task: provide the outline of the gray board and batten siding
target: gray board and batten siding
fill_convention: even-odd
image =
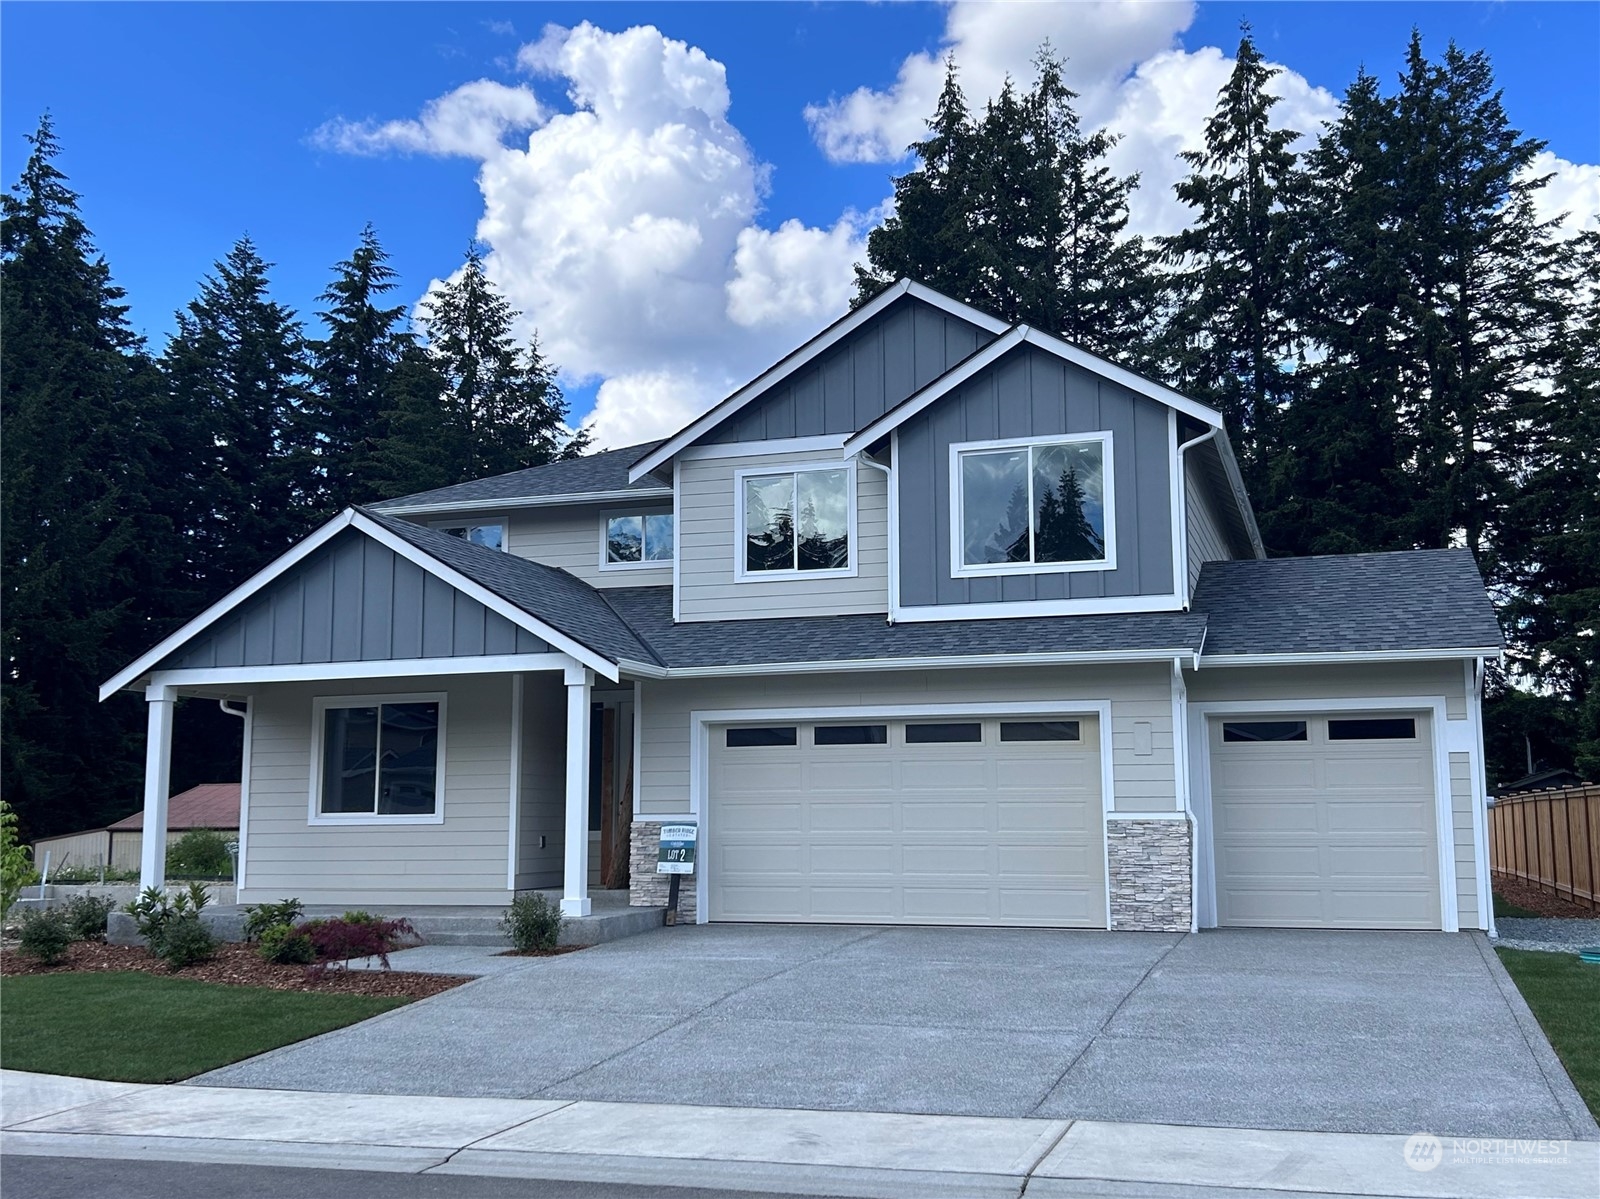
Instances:
[[[1028,345],[1007,355],[898,427],[895,465],[900,519],[900,602],[904,607],[1142,596],[1170,596],[1174,591],[1170,461],[1172,451],[1169,409],[1158,402]],[[959,443],[1111,431],[1115,504],[1116,569],[952,578],[950,519],[950,445]]]
[[[723,444],[854,433],[994,339],[992,333],[914,297],[907,297],[738,410],[700,440],[702,444]]]
[[[550,645],[355,529],[345,531],[250,599],[244,606],[167,657],[157,669],[180,669],[475,656],[550,652]]]

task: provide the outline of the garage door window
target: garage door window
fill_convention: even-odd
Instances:
[[[982,741],[982,724],[977,722],[933,723],[910,724],[906,725],[906,740],[908,744],[964,743],[978,743]]]
[[[1328,735],[1330,741],[1381,740],[1412,740],[1416,738],[1416,727],[1414,718],[1359,718],[1329,720]]]
[[[1228,722],[1223,724],[1223,741],[1231,743],[1240,742],[1303,742],[1307,740],[1307,725],[1305,721],[1255,721],[1251,722]]]
[[[1003,742],[1041,742],[1062,741],[1075,742],[1081,739],[1080,721],[1062,721],[1001,722],[999,739]]]
[[[777,747],[797,746],[798,741],[796,726],[753,726],[751,727],[731,727],[726,730],[726,745],[730,748]]]
[[[817,726],[814,730],[814,745],[821,746],[880,745],[887,744],[887,725],[880,724]]]

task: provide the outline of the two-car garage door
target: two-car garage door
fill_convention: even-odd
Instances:
[[[770,921],[1102,927],[1106,924],[1099,722],[1092,716],[1065,718],[862,719],[716,726],[709,730],[708,915],[714,921]]]
[[[1430,723],[1424,713],[1298,714],[1210,719],[1212,841],[1217,924],[1225,926],[1436,929],[1441,927],[1436,795]]]

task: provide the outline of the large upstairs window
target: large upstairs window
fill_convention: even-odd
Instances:
[[[850,541],[854,523],[854,464],[833,464],[825,466],[810,466],[782,472],[751,470],[737,472],[736,483],[740,506],[738,578],[745,580],[790,576],[846,575],[855,573]]]
[[[1111,433],[952,445],[952,537],[953,571],[957,576],[1112,569],[1115,565]]]

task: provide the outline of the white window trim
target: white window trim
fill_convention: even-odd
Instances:
[[[599,538],[599,553],[598,570],[605,571],[671,570],[676,560],[678,540],[675,511],[643,511],[632,509],[620,509],[600,514],[598,534]],[[653,559],[636,562],[613,562],[609,560],[608,522],[619,518],[636,517],[642,522],[652,516],[670,516],[674,518],[673,557],[666,559]]]
[[[483,512],[459,518],[441,518],[428,521],[428,527],[437,530],[460,527],[484,526],[498,524],[501,529],[501,552],[510,552],[510,524],[508,515]]]
[[[313,697],[312,706],[312,730],[308,825],[430,825],[444,823],[447,710],[447,696],[445,692],[366,695],[334,695]],[[323,766],[322,755],[326,711],[331,708],[360,707],[423,702],[438,703],[439,725],[436,767],[436,799],[434,812],[428,815],[326,814],[321,811]]]
[[[858,575],[858,507],[857,464],[853,459],[746,467],[734,470],[735,537],[734,542],[734,579],[736,583],[752,583],[822,579],[852,578]],[[845,471],[848,502],[847,530],[848,546],[848,565],[839,569],[746,571],[747,537],[745,503],[745,479],[751,477],[768,477],[820,471],[841,471]]]
[[[955,443],[949,445],[949,483],[951,578],[962,578],[1114,571],[1117,565],[1116,543],[1113,433],[1101,431]],[[961,458],[964,454],[1023,449],[1030,449],[1030,460],[1027,469],[1030,523],[1033,512],[1033,473],[1031,464],[1031,448],[1039,445],[1101,443],[1103,457],[1103,502],[1105,558],[1099,561],[1066,563],[1007,563],[968,565],[963,562],[963,488]]]

